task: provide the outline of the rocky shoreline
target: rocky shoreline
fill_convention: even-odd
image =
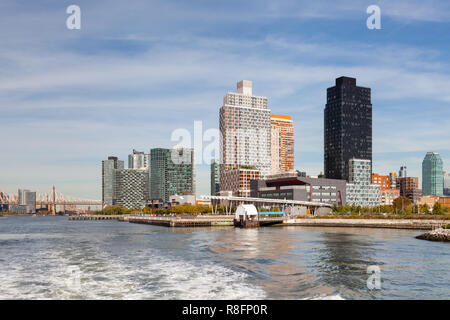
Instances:
[[[441,229],[436,229],[418,236],[416,238],[418,239],[434,241],[443,241],[450,242],[450,229],[446,229],[440,228]]]

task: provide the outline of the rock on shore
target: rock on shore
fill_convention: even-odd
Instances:
[[[434,241],[450,241],[450,229],[446,229],[440,228],[441,229],[436,229],[432,231],[423,234],[416,237],[418,239]]]

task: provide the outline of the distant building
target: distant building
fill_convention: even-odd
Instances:
[[[374,173],[372,175],[372,185],[380,185],[380,205],[392,205],[394,200],[400,196],[400,190],[397,186],[397,173],[391,173],[388,175],[381,175]]]
[[[349,160],[348,168],[349,176],[349,182],[346,188],[347,200],[347,204],[356,206],[369,207],[377,207],[380,203],[380,185],[372,184],[372,176],[371,161],[364,159],[357,159],[353,158]]]
[[[117,157],[111,156],[106,160],[102,160],[102,202],[107,206],[113,205],[114,200],[115,196],[116,180],[116,170],[124,169],[124,161],[120,160],[119,161]]]
[[[251,181],[251,197],[274,199],[280,199],[304,201],[318,202],[339,205],[346,205],[346,181],[342,180],[308,177],[301,176],[295,172],[289,172],[267,176],[263,179]]]
[[[118,205],[130,209],[140,209],[146,206],[149,193],[149,179],[148,170],[134,169],[119,169],[115,171],[115,191],[113,203],[114,205]]]
[[[389,189],[391,188],[391,181],[390,176],[384,175],[380,175],[376,173],[373,173],[372,176],[372,184],[375,184],[380,185],[380,188],[384,188]]]
[[[169,201],[171,205],[172,206],[185,204],[196,205],[196,196],[194,195],[182,195],[184,196],[176,195],[172,195],[169,197]]]
[[[413,203],[417,203],[420,199],[422,196],[422,191],[419,187],[418,177],[399,177],[397,180],[397,185],[400,190],[400,194],[401,196],[409,198]]]
[[[436,196],[422,196],[418,202],[416,204],[420,206],[426,204],[432,211],[432,209],[435,204],[435,203],[439,202],[440,197]]]
[[[252,82],[247,80],[243,80],[237,83],[237,93],[227,93],[223,99],[223,105],[220,109],[220,118],[219,125],[221,136],[221,180],[224,171],[241,166],[250,166],[255,167],[263,175],[271,173],[271,128],[270,111],[267,106],[268,102],[266,97],[252,95]],[[222,179],[220,183],[222,190]]]
[[[407,167],[405,166],[401,166],[400,168],[398,177],[400,178],[404,178],[407,177]]]
[[[220,194],[222,195],[226,192],[230,192],[232,196],[245,197],[249,197],[251,192],[250,185],[251,180],[256,180],[260,179],[260,171],[254,168],[236,168],[221,172],[221,180],[220,187],[221,191]]]
[[[151,176],[150,167],[150,154],[147,154],[133,149],[133,153],[129,155],[128,156],[128,168],[131,169],[146,170],[147,172],[148,177],[148,181],[150,181],[150,174]],[[150,183],[147,189],[148,189],[148,194],[145,198],[150,199],[151,197],[151,188]]]
[[[291,116],[281,115],[271,115],[271,170],[272,174],[282,172],[294,171],[294,135],[293,122]]]
[[[390,186],[391,189],[398,189],[397,183],[397,179],[398,177],[396,173],[390,173],[389,176],[389,180],[391,185]]]
[[[159,148],[151,149],[150,157],[151,169],[151,199],[164,202],[168,202],[171,195],[195,195],[195,167],[194,150],[190,148],[183,148],[178,147],[171,149],[167,149]]]
[[[423,195],[442,196],[444,187],[443,185],[444,181],[443,172],[443,163],[441,158],[439,154],[435,152],[428,152],[425,157],[422,163],[422,189]]]
[[[133,153],[129,155],[128,156],[128,168],[130,169],[134,169],[149,170],[150,166],[150,154],[145,154],[144,152],[140,152],[133,149]]]
[[[327,89],[327,101],[324,113],[324,166],[326,178],[349,180],[349,171],[348,164],[350,159],[354,158],[372,161],[372,116],[371,89],[362,87],[356,86],[356,78],[341,77],[336,79],[336,86]]]
[[[393,201],[399,197],[400,197],[400,189],[384,188],[380,188],[380,204],[383,205],[393,205]]]
[[[444,171],[444,195],[449,196],[450,196],[450,174]]]
[[[211,190],[211,195],[216,195],[220,190],[220,166],[219,162],[215,159],[214,158],[211,162],[210,169],[210,179],[211,187],[210,192]]]
[[[18,204],[16,205],[10,205],[9,208],[10,211],[15,213],[22,214],[32,214],[36,213],[36,192],[31,192],[33,191],[23,189],[19,189],[18,192]]]
[[[440,203],[442,207],[447,209],[450,208],[450,197],[439,197],[439,203]]]

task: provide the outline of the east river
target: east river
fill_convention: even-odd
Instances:
[[[113,221],[68,221],[67,217],[0,217],[0,299],[450,299],[450,243],[430,242],[413,238],[421,231],[378,229],[299,227],[269,227],[257,229],[213,228],[196,228],[192,229],[170,228]],[[366,284],[370,275],[366,269],[371,266],[380,269],[380,288],[370,290]]]

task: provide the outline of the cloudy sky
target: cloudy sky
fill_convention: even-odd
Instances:
[[[101,160],[112,154],[125,160],[133,148],[144,151],[154,147],[172,147],[171,133],[180,127],[193,131],[194,121],[203,121],[203,129],[218,128],[218,111],[226,92],[235,91],[236,82],[243,79],[253,80],[253,94],[268,97],[271,113],[293,115],[295,128],[296,167],[314,176],[323,170],[323,114],[327,88],[334,85],[335,78],[343,75],[356,77],[359,85],[372,88],[374,172],[385,173],[398,170],[401,165],[407,165],[410,175],[421,176],[421,162],[427,150],[441,153],[445,168],[450,169],[449,129],[450,125],[450,1],[389,0],[381,1],[352,0],[328,1],[204,0],[200,1],[138,0],[121,1],[43,0],[38,1],[2,0],[0,6],[0,98],[1,124],[0,190],[12,193],[22,186],[45,193],[54,184],[61,193],[78,197],[101,199]],[[366,28],[367,8],[371,3],[381,6],[382,30],[370,30]],[[81,7],[81,30],[68,30],[66,8],[73,3]],[[209,193],[209,167],[200,164],[197,168],[197,194]]]

